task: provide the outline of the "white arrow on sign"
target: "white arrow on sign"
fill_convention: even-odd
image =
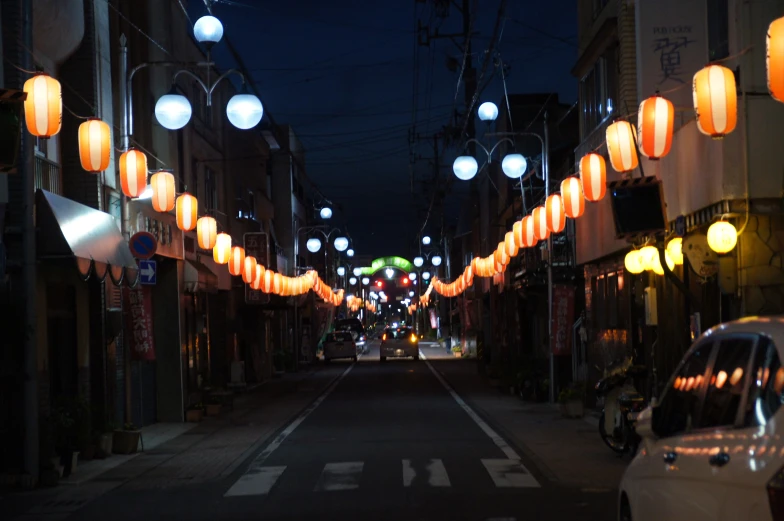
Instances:
[[[141,271],[143,277],[149,280],[149,279],[153,278],[155,274],[155,270],[153,269],[151,265],[147,264]]]

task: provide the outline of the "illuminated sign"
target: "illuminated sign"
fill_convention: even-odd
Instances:
[[[403,258],[395,256],[391,256],[374,259],[370,267],[365,267],[361,268],[362,272],[362,275],[372,275],[382,269],[389,268],[395,268],[407,273],[414,271],[414,267],[411,262]]]

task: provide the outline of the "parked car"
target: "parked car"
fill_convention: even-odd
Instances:
[[[336,331],[327,335],[323,344],[323,354],[325,362],[328,363],[333,359],[350,358],[357,362],[357,347],[350,332],[346,331]]]
[[[388,327],[384,331],[380,348],[380,361],[383,362],[388,358],[399,358],[410,357],[416,360],[420,360],[419,351],[419,339],[411,327]]]
[[[342,319],[337,321],[335,328],[336,330],[349,331],[357,346],[362,354],[367,354],[369,351],[369,347],[367,343],[367,335],[364,326],[360,320],[356,318],[352,318],[348,319]]]
[[[640,414],[636,430],[643,440],[639,452],[626,471],[621,482],[619,500],[619,519],[626,521],[687,521],[771,521],[784,519],[784,411],[781,407],[784,388],[784,369],[781,364],[784,353],[784,318],[748,318],[714,327],[701,336],[686,353],[670,380],[660,400]]]

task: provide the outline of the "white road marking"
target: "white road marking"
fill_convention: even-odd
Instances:
[[[229,490],[223,497],[234,494],[228,494],[236,487],[242,488],[242,483],[246,481],[255,481],[254,475],[263,472],[265,462],[269,457],[285,440],[334,390],[353,368],[355,364],[353,362],[323,393],[290,424],[258,455],[254,459],[249,466],[248,469]]]
[[[442,460],[438,459],[430,459],[424,467],[428,477],[427,481],[429,486],[434,487],[450,487],[451,483]],[[404,487],[411,487],[417,475],[416,469],[409,459],[402,460],[403,474],[403,481]]]
[[[497,487],[502,488],[538,488],[540,485],[536,480],[522,465],[519,461],[507,459],[482,459],[482,462]]]
[[[286,469],[286,466],[274,466],[270,467],[262,467],[257,473],[244,475],[231,487],[224,497],[235,496],[263,495],[268,494],[274,485]]]
[[[314,491],[340,491],[358,489],[364,463],[362,462],[343,462],[341,463],[330,463],[325,466],[318,482]]]

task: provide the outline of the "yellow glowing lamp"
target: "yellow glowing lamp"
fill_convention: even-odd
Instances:
[[[676,237],[670,241],[667,245],[666,249],[676,266],[677,265],[683,265],[682,238]]]
[[[658,259],[658,249],[654,246],[650,245],[644,247],[640,250],[641,262],[645,270],[649,271],[653,269],[654,265],[655,259]]]
[[[664,275],[664,272],[659,255],[657,249],[657,254],[654,259],[652,265],[651,269],[658,275]],[[675,264],[668,252],[665,249],[664,254],[666,263],[670,271],[674,270]]]
[[[710,248],[717,253],[724,254],[732,250],[737,245],[737,232],[735,227],[731,223],[724,221],[719,221],[710,226],[707,233],[707,240]]]
[[[626,254],[624,261],[625,266],[628,271],[633,274],[637,274],[641,273],[646,270],[643,264],[643,259],[640,250],[632,250]]]

